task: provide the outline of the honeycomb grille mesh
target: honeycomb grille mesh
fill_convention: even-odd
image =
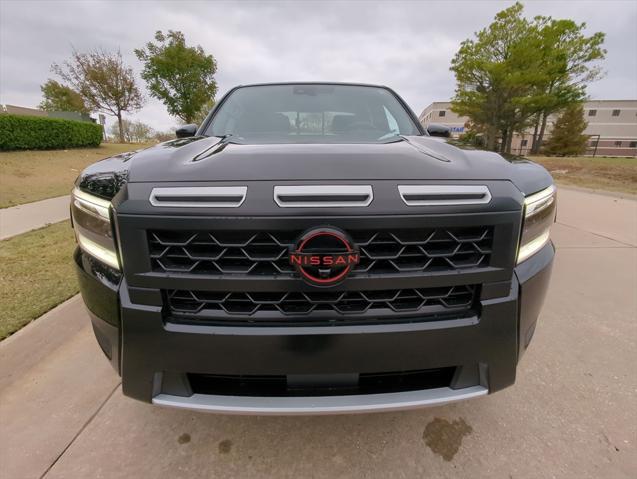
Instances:
[[[391,315],[398,313],[423,313],[432,314],[465,311],[471,308],[476,298],[477,286],[473,285],[456,286],[433,288],[361,291],[349,291],[275,292],[248,292],[242,293],[194,291],[190,290],[169,290],[165,291],[170,314],[174,315],[208,317],[222,315],[259,316],[269,317],[278,316],[333,315],[337,316],[354,315],[361,315],[371,311],[378,314],[384,312]]]
[[[149,231],[148,237],[152,270],[161,272],[217,275],[221,274],[287,276],[295,275],[293,267],[289,263],[288,254],[302,231],[278,232],[256,232],[234,231],[230,232],[186,231]],[[355,243],[360,250],[360,262],[352,274],[380,274],[456,270],[488,266],[492,250],[493,226],[479,226],[478,227],[417,229],[390,231],[360,231],[350,232]]]

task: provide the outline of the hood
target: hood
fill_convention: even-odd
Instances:
[[[463,150],[440,139],[413,135],[404,141],[381,144],[269,144],[249,145],[220,142],[217,137],[199,137],[170,141],[135,153],[127,159],[128,182],[172,182],[220,181],[227,182],[268,181],[336,181],[409,180],[510,180],[526,195],[551,184],[551,176],[540,166],[524,159],[512,160],[492,152]]]

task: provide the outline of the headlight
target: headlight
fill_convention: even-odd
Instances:
[[[517,259],[518,264],[527,259],[542,248],[549,240],[550,228],[555,219],[556,207],[556,187],[552,186],[525,198],[524,205],[524,215],[522,231],[518,252]]]
[[[76,237],[79,247],[85,252],[112,267],[119,270],[120,266],[113,236],[113,232],[110,220],[110,202],[75,188],[71,196],[71,213]]]

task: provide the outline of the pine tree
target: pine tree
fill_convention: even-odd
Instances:
[[[583,107],[581,103],[566,108],[557,120],[554,125],[551,136],[544,148],[544,153],[549,155],[564,156],[574,156],[583,154],[586,150],[589,137],[583,133],[587,126],[587,123],[584,118]]]

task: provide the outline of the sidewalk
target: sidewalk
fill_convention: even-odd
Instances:
[[[69,218],[69,212],[70,196],[62,196],[58,197],[21,205],[4,209],[0,209],[0,240],[6,239],[47,225],[65,220]]]
[[[60,456],[90,421],[119,383],[119,379],[102,355],[95,341],[88,316],[80,297],[75,296],[44,315],[0,343],[0,478],[39,478]]]

